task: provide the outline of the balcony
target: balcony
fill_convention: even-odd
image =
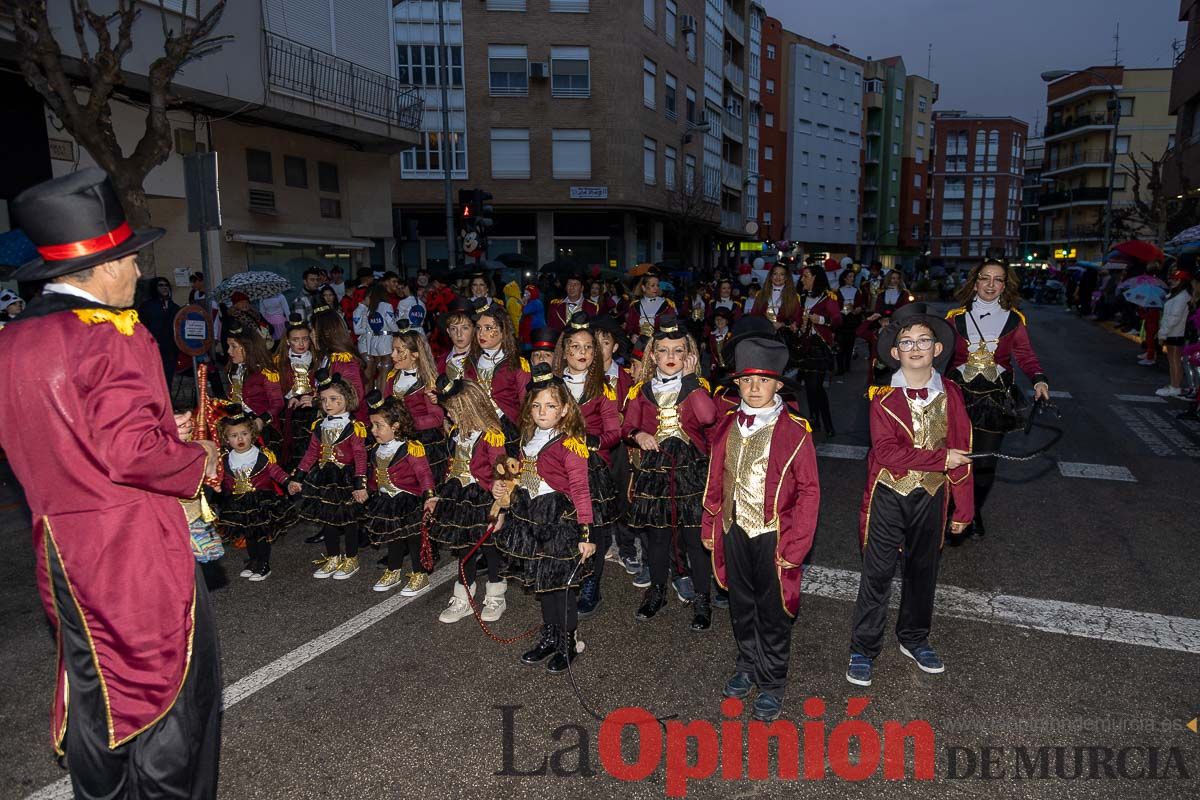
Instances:
[[[881,137],[882,133],[881,129],[877,128],[867,128],[866,135],[868,139],[872,138],[876,138]]]
[[[740,191],[743,187],[743,169],[738,165],[726,162],[723,166],[723,183],[728,187]]]
[[[862,216],[864,220],[873,220],[878,218],[878,211],[871,209],[867,209],[863,211]]]
[[[731,117],[728,113],[722,116],[722,129],[725,135],[735,142],[743,143],[742,119]]]
[[[371,144],[398,143],[406,146],[416,141],[415,131],[420,127],[423,109],[423,98],[420,90],[401,83],[394,77],[264,30],[266,54],[265,65],[267,86],[272,94],[282,96],[269,103],[276,110],[313,117],[315,109],[296,107],[293,99],[346,115],[346,119],[336,121],[323,115],[317,117],[321,122],[358,130],[359,137],[385,140]]]
[[[1047,144],[1055,140],[1063,138],[1067,135],[1084,128],[1095,128],[1100,129],[1112,127],[1114,123],[1114,116],[1110,113],[1093,113],[1073,116],[1057,121],[1053,121],[1046,125],[1043,130],[1044,139]]]
[[[877,152],[872,152],[868,151],[864,158],[864,164],[871,165],[877,165],[880,163],[881,155]]]
[[[1044,210],[1048,208],[1076,205],[1083,205],[1106,204],[1109,197],[1109,187],[1085,187],[1072,190],[1049,192],[1044,193],[1039,196],[1039,207]]]
[[[724,14],[725,28],[741,42],[744,43],[746,35],[746,21],[744,17],[736,12],[730,4],[726,2],[724,8]]]
[[[745,90],[745,71],[740,67],[731,61],[726,61],[724,67],[724,74],[725,78],[735,89],[744,94]]]
[[[1089,149],[1060,158],[1056,158],[1053,154],[1047,159],[1043,166],[1043,176],[1062,173],[1081,168],[1101,168],[1108,169],[1111,161],[1112,152],[1105,149]]]
[[[1103,240],[1103,225],[1077,225],[1073,226],[1059,225],[1038,232],[1038,236],[1046,237],[1039,240],[1045,243],[1077,243]]]
[[[745,234],[745,223],[742,214],[737,211],[733,211],[722,209],[721,214],[721,228],[725,230]]]
[[[1168,108],[1170,114],[1175,115],[1179,114],[1186,104],[1200,93],[1200,36],[1196,36],[1186,43],[1185,47],[1178,55],[1174,64]]]
[[[864,184],[863,188],[865,192],[875,192],[879,191],[880,187],[879,182],[872,181]]]

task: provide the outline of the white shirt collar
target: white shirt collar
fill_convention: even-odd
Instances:
[[[331,415],[322,420],[321,427],[324,429],[340,429],[349,423],[349,412],[336,415]]]
[[[748,406],[744,401],[739,404],[739,411],[753,416],[755,420],[748,426],[739,420],[738,424],[743,435],[749,435],[774,422],[782,412],[784,407],[782,399],[777,394],[773,405],[768,408],[755,409]]]
[[[307,351],[301,354],[292,353],[289,348],[289,360],[294,363],[297,363],[304,366],[311,364],[313,356],[312,351]]]
[[[47,284],[43,289],[43,293],[48,294],[59,294],[70,295],[106,306],[110,305],[90,293],[74,285],[62,282],[52,282]]]
[[[606,377],[615,379],[619,377],[619,367],[616,361],[613,361],[606,371]]]
[[[660,308],[664,301],[663,296],[659,296],[655,297],[643,297],[640,302],[643,309],[649,312],[656,313],[658,308]]]
[[[247,469],[252,469],[257,462],[260,451],[257,446],[252,446],[242,454],[231,450],[228,455],[229,463],[230,468],[235,471]]]
[[[379,444],[376,450],[376,458],[380,460],[390,460],[399,448],[404,442],[404,440],[398,439],[393,439],[392,441]]]
[[[528,442],[524,445],[523,450],[525,454],[532,457],[537,456],[540,452],[559,432],[555,429],[543,430],[539,428],[535,430]]]
[[[898,370],[892,375],[891,386],[902,390],[909,388],[917,389],[924,388],[928,389],[928,396],[924,398],[910,398],[905,395],[907,401],[918,408],[922,408],[935,400],[938,395],[944,392],[944,386],[942,378],[936,370],[932,371],[931,378],[925,386],[909,387],[902,370]]]

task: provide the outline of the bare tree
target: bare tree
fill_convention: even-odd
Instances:
[[[706,196],[703,181],[694,172],[675,175],[675,187],[667,191],[667,203],[668,225],[675,234],[684,261],[691,261],[689,249],[693,243],[707,235],[717,224],[719,215],[717,202]]]
[[[142,11],[137,0],[116,0],[116,9],[105,14],[93,10],[89,0],[69,0],[71,21],[78,55],[66,55],[56,37],[45,0],[0,0],[0,6],[12,16],[15,37],[19,48],[22,74],[78,143],[110,175],[132,226],[140,228],[151,222],[143,184],[150,170],[166,161],[172,149],[171,128],[166,114],[172,106],[171,85],[182,66],[217,51],[230,37],[211,37],[225,7],[227,0],[215,0],[210,9],[202,14],[198,0],[190,13],[188,0],[179,3],[181,13],[166,10],[165,0],[159,0],[164,52],[150,64],[147,76],[148,103],[144,133],[130,154],[124,154],[114,130],[111,107],[114,97],[126,84],[121,62],[133,47],[133,27]],[[178,22],[178,31],[171,24],[172,19]]]
[[[1170,159],[1171,149],[1167,148],[1160,157],[1155,158],[1143,152],[1140,159],[1131,156],[1128,165],[1121,170],[1127,178],[1132,196],[1132,204],[1114,213],[1113,227],[1131,235],[1147,235],[1161,245],[1178,232],[1195,223],[1200,207],[1200,200],[1189,196],[1189,186],[1178,160]],[[1164,185],[1165,170],[1173,167],[1180,170],[1178,177],[1184,198],[1168,195]]]

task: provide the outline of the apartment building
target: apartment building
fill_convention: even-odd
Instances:
[[[1042,228],[1038,243],[1054,251],[1075,251],[1077,259],[1100,260],[1104,255],[1104,221],[1110,197],[1115,210],[1133,202],[1132,182],[1127,174],[1135,159],[1142,164],[1162,157],[1174,142],[1177,122],[1169,116],[1172,70],[1097,66],[1056,79],[1047,85],[1047,123],[1043,131],[1045,148],[1042,175],[1045,190],[1038,200]],[[1110,181],[1114,146],[1116,153],[1114,178]]]
[[[1039,244],[1041,225],[1039,210],[1039,200],[1042,190],[1042,176],[1045,145],[1040,135],[1028,139],[1025,146],[1024,165],[1024,177],[1022,183],[1022,199],[1020,215],[1020,255],[1028,261],[1041,262],[1048,260],[1055,255]],[[1059,260],[1064,260],[1069,256],[1064,252]]]
[[[971,115],[960,110],[934,113],[935,159],[932,172],[931,225],[931,260],[952,268],[968,268],[988,255],[1014,257],[1019,253],[1021,209],[1027,124],[1015,118]]]
[[[904,96],[908,100],[903,104],[899,206],[899,218],[897,234],[897,261],[899,265],[911,271],[929,248],[928,205],[928,188],[933,146],[933,106],[938,98],[938,85],[927,78],[917,75],[906,75]]]
[[[167,161],[150,172],[145,182],[153,222],[169,232],[154,245],[156,270],[174,281],[179,299],[187,295],[187,273],[200,268],[199,234],[187,232],[182,156],[197,151],[217,151],[223,229],[209,233],[213,280],[252,266],[276,270],[298,282],[304,265],[313,259],[351,271],[358,266],[384,266],[394,241],[390,207],[390,166],[396,153],[414,143],[420,98],[397,80],[390,28],[391,0],[345,0],[317,7],[299,0],[229,3],[213,35],[230,37],[219,51],[179,72],[171,90],[182,106],[170,113],[174,149]],[[0,60],[9,68],[2,85],[21,115],[7,129],[14,141],[0,155],[4,180],[0,200],[8,201],[28,185],[96,163],[20,78],[11,74],[20,55],[15,42],[0,31]],[[130,153],[144,130],[144,95],[140,93],[150,63],[162,54],[163,31],[159,9],[147,4],[133,26],[133,48],[125,58],[126,84],[111,103],[114,127],[123,150]],[[69,4],[50,4],[52,24],[60,31],[72,30]],[[59,34],[58,41],[67,57],[77,53],[74,36]],[[178,28],[178,3],[167,3],[167,25]]]
[[[444,31],[439,30],[437,2],[401,0],[392,9],[399,74],[419,87],[426,101],[418,146],[402,154],[392,180],[392,199],[407,233],[401,248],[404,265],[446,263],[441,135],[453,144],[453,189],[481,186],[492,192],[495,211],[488,255],[519,252],[539,264],[559,258],[624,270],[639,262],[672,260],[699,265],[713,252],[729,252],[729,243],[746,237],[746,222],[756,218],[758,146],[759,59],[762,7],[747,0],[647,0],[612,4],[579,0],[495,0],[443,4]],[[449,47],[448,128],[443,128],[438,40],[442,34]],[[680,220],[707,231],[680,242]]]
[[[869,60],[864,71],[865,151],[863,158],[862,251],[865,260],[879,259],[887,266],[894,266],[899,245],[902,151],[904,140],[904,109],[907,74],[903,59],[897,56],[878,60]]]
[[[1176,119],[1175,146],[1163,170],[1164,188],[1168,194],[1181,200],[1184,195],[1200,191],[1200,0],[1181,0],[1178,19],[1187,23],[1185,38],[1175,57],[1168,110]]]
[[[773,92],[762,95],[762,108],[759,127],[759,136],[762,149],[759,164],[759,221],[761,238],[766,241],[776,241],[788,238],[793,233],[788,215],[789,157],[788,133],[789,129],[789,98],[792,83],[788,77],[788,49],[783,42],[785,33],[780,20],[767,16],[763,24],[761,72],[763,81],[770,81],[775,88]]]

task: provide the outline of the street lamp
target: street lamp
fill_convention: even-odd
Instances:
[[[1110,166],[1103,238],[1103,247],[1100,258],[1101,264],[1107,256],[1111,243],[1111,226],[1116,163],[1116,151],[1121,111],[1119,93],[1113,84],[1102,74],[1090,69],[1064,70],[1046,70],[1039,75],[1043,81],[1049,83],[1076,73],[1085,73],[1099,79],[1109,90],[1111,97],[1109,105],[1113,115],[1113,125],[1112,146],[1110,156]],[[1069,206],[1068,215],[1068,225],[1070,224],[1071,214]]]

